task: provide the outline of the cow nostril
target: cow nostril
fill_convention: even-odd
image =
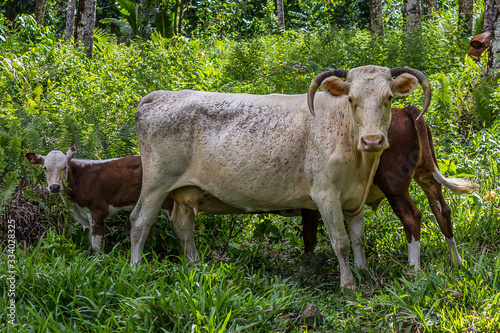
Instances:
[[[53,192],[59,192],[61,188],[61,186],[57,184],[54,184],[50,185],[50,191]]]
[[[384,136],[382,135],[370,135],[362,137],[362,141],[363,147],[366,151],[376,151],[381,149],[384,145]]]
[[[383,139],[383,136],[381,135],[370,135],[368,136],[364,136],[362,139],[364,143],[372,145],[375,144],[377,145],[382,143]]]

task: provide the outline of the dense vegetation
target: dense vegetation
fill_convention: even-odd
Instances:
[[[500,332],[500,252],[499,203],[500,119],[500,89],[495,79],[482,79],[486,58],[479,65],[465,57],[468,40],[457,37],[455,12],[452,7],[425,21],[421,38],[408,41],[395,17],[391,17],[394,26],[378,38],[361,28],[330,30],[327,23],[315,29],[303,18],[303,27],[277,34],[260,34],[257,29],[246,40],[222,30],[166,39],[153,32],[149,38],[129,39],[124,44],[105,34],[96,40],[93,60],[87,59],[82,50],[59,40],[57,23],[50,27],[37,25],[29,15],[18,16],[16,28],[7,28],[0,13],[0,217],[2,221],[2,242],[7,239],[6,221],[16,220],[16,326],[8,326],[6,313],[2,312],[0,329],[13,332],[37,331],[210,332],[316,331],[321,332]],[[197,246],[203,257],[201,264],[190,266],[178,258],[178,245],[167,218],[162,214],[155,223],[155,235],[146,248],[148,263],[139,268],[129,266],[129,226],[126,213],[112,218],[107,225],[106,254],[95,256],[87,253],[88,236],[75,221],[67,205],[58,197],[45,194],[43,169],[28,163],[23,155],[29,151],[45,154],[52,149],[66,150],[77,141],[77,158],[103,159],[139,153],[134,130],[134,115],[139,99],[150,91],[188,89],[262,94],[271,93],[304,93],[314,75],[329,68],[351,68],[369,63],[391,67],[411,65],[428,75],[435,96],[425,118],[432,130],[441,171],[448,176],[470,176],[481,186],[477,193],[460,197],[445,191],[445,198],[451,207],[457,243],[466,264],[461,270],[446,263],[448,250],[423,193],[417,185],[411,188],[412,197],[423,214],[422,272],[413,273],[407,264],[406,240],[400,222],[385,201],[377,212],[365,211],[368,269],[354,271],[360,287],[356,292],[339,288],[338,263],[324,230],[320,230],[318,249],[314,255],[303,256],[300,219],[267,215],[233,216],[200,215],[196,223]],[[310,302],[318,306],[324,318],[307,327],[292,325],[287,315],[302,312]],[[0,308],[7,309],[7,247],[3,246],[0,273]],[[397,99],[392,106],[422,105],[422,92],[419,88],[412,97]],[[270,33],[272,18],[261,17]]]

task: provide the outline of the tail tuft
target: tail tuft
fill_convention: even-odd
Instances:
[[[457,194],[469,194],[475,191],[480,186],[475,183],[462,178],[447,178],[441,173],[436,166],[433,175],[437,181],[445,186],[453,192]]]

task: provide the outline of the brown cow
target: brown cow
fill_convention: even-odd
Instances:
[[[423,118],[416,120],[420,110],[414,107],[407,107],[403,109],[392,109],[392,117],[388,135],[390,147],[382,153],[377,171],[366,204],[376,210],[383,199],[387,198],[392,208],[403,224],[408,244],[409,263],[418,271],[420,264],[420,243],[421,213],[414,204],[408,192],[412,178],[422,187],[429,201],[431,208],[446,239],[450,253],[450,260],[461,266],[462,260],[457,250],[453,234],[453,228],[451,220],[450,209],[444,200],[441,189],[441,183],[457,194],[470,193],[479,186],[460,178],[446,178],[439,171],[435,156],[431,133]],[[319,213],[315,211],[309,211],[303,210],[303,232],[305,251],[309,252],[313,250],[316,242]],[[352,244],[356,263],[362,268],[366,262],[362,241],[358,244]],[[357,216],[350,218],[363,219],[363,212]],[[361,234],[357,239],[363,239]]]
[[[139,197],[142,183],[142,169],[140,156],[127,156],[122,158],[102,160],[91,160],[73,159],[76,149],[76,143],[65,153],[55,150],[44,156],[34,153],[27,153],[26,157],[32,164],[43,164],[48,184],[49,193],[61,193],[65,182],[70,189],[69,198],[74,204],[73,214],[76,220],[85,227],[89,228],[89,241],[91,249],[95,252],[99,252],[103,249],[105,228],[104,222],[106,218],[122,210],[131,211],[134,207]],[[165,210],[173,205],[172,197],[168,197],[162,208]]]
[[[473,37],[470,43],[469,49],[467,53],[467,55],[473,59],[474,61],[479,62],[482,54],[485,50],[486,48],[490,46],[490,40],[491,32],[487,31]]]

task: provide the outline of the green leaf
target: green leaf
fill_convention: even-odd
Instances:
[[[241,245],[237,243],[230,241],[228,245],[229,245],[229,247],[239,250],[241,250]]]
[[[228,323],[231,316],[232,310],[230,310],[226,317],[226,319],[224,321],[222,326],[218,332],[220,333],[224,333],[225,331],[225,329]]]
[[[451,95],[450,85],[447,77],[444,73],[440,73],[437,78],[437,80],[439,84],[437,90],[437,94],[438,99],[441,103],[445,105],[447,104],[451,104],[452,100]]]
[[[174,14],[166,10],[166,8],[161,7],[155,17],[156,28],[157,30],[163,38],[170,38],[173,36],[174,24]]]
[[[476,210],[480,210],[482,208],[483,204],[482,200],[480,196],[476,194],[473,194],[472,197],[473,201],[473,205]]]
[[[2,212],[6,204],[9,202],[12,195],[14,193],[20,182],[20,178],[17,173],[13,172],[10,172],[10,175],[4,178],[4,180],[2,184],[0,184],[0,213]]]

